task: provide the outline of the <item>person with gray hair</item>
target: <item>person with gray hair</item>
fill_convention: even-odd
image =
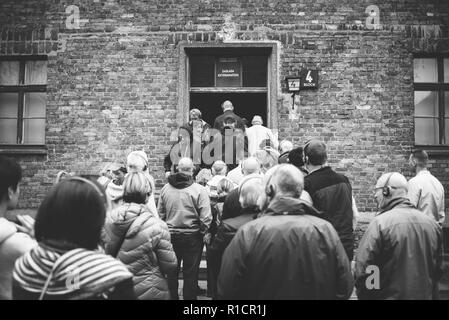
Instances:
[[[278,160],[279,164],[287,163],[289,162],[288,159],[290,151],[293,150],[294,147],[292,142],[284,139],[284,140],[281,141],[279,145],[279,151],[280,155]]]
[[[242,213],[242,207],[239,201],[239,192],[237,188],[229,193],[224,202],[223,209],[222,220],[238,216]],[[242,179],[239,183],[239,186],[247,176],[260,176],[261,165],[258,159],[254,157],[249,157],[242,162],[242,169],[241,167],[242,175]]]
[[[223,220],[218,226],[216,235],[209,249],[208,269],[210,269],[210,274],[212,297],[213,299],[217,299],[217,281],[223,254],[224,251],[240,227],[256,218],[260,210],[258,205],[258,201],[263,191],[262,176],[254,175],[246,177],[242,182],[237,190],[238,190],[239,201],[242,208],[241,214],[236,217]]]
[[[413,205],[417,207],[423,213],[434,218],[441,226],[445,218],[445,196],[444,187],[436,177],[432,175],[427,168],[428,162],[428,154],[423,150],[416,150],[410,155],[409,162],[410,168],[414,171],[415,177],[409,180],[408,185],[408,197]]]
[[[264,149],[265,146],[273,148],[277,150],[279,144],[277,139],[271,130],[263,125],[263,121],[261,116],[255,115],[252,120],[252,126],[246,130],[248,138],[248,150],[250,155],[254,155],[256,151],[260,149],[260,145],[262,144]]]
[[[263,188],[268,204],[267,209],[260,214],[258,218],[245,224],[239,229],[224,253],[218,280],[218,298],[223,299],[238,299],[248,300],[252,299],[275,300],[306,299],[349,299],[353,288],[353,279],[348,258],[336,232],[332,225],[320,217],[320,212],[300,199],[304,183],[303,176],[300,170],[289,164],[282,164],[272,170]]]
[[[179,299],[178,292],[178,277],[181,261],[183,265],[183,277],[184,281],[183,294],[184,299],[189,300],[196,300],[198,291],[198,274],[202,251],[204,245],[203,238],[208,232],[212,219],[210,201],[206,188],[194,182],[192,177],[194,168],[193,161],[189,158],[181,158],[178,164],[178,173],[173,174],[168,177],[168,183],[162,188],[158,205],[159,214],[161,219],[167,223],[171,236],[171,240],[178,262],[177,269],[174,276],[168,278],[168,283],[172,298]]]
[[[412,205],[407,197],[408,187],[406,178],[398,172],[384,173],[377,181],[374,196],[378,206],[379,212],[369,225],[358,247],[355,262],[355,271],[357,294],[359,299],[396,299],[400,300],[407,299],[425,300],[438,298],[438,281],[441,275],[442,251],[442,235],[441,230],[434,218],[423,214]]]

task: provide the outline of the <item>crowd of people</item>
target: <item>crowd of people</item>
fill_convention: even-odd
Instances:
[[[425,151],[415,150],[408,161],[416,176],[409,181],[399,172],[383,173],[373,187],[379,212],[368,227],[357,248],[353,242],[358,213],[351,183],[347,177],[334,171],[328,164],[326,144],[315,138],[299,147],[286,140],[280,142],[263,123],[261,116],[254,116],[251,128],[235,113],[231,101],[223,102],[223,114],[216,119],[213,128],[202,120],[200,110],[192,109],[188,123],[180,128],[187,136],[181,135],[163,162],[167,181],[156,200],[154,179],[151,175],[147,154],[143,151],[133,151],[127,156],[126,163],[117,162],[105,167],[96,181],[70,173],[60,172],[53,187],[40,204],[35,220],[28,216],[9,217],[7,212],[17,206],[20,191],[21,167],[11,159],[0,156],[0,299],[179,299],[179,276],[182,269],[183,299],[196,300],[199,294],[198,277],[201,259],[205,247],[207,267],[207,295],[214,299],[349,299],[355,288],[359,299],[437,299],[442,267],[442,223],[444,219],[444,190],[440,182],[427,170],[428,156]],[[210,133],[214,128],[224,135],[227,128],[234,135],[244,136],[243,153],[230,159],[216,154],[212,164],[196,158],[189,147],[197,137],[202,148],[217,136]]]

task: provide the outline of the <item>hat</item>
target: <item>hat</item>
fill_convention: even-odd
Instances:
[[[145,168],[148,168],[148,158],[147,154],[143,151],[133,151],[127,155],[127,167],[131,169],[138,169],[144,171],[145,171]]]

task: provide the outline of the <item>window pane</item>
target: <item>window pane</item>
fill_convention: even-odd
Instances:
[[[0,118],[12,118],[10,117],[17,118],[18,116],[18,94],[16,93],[0,93]]]
[[[434,83],[438,82],[437,65],[437,60],[435,59],[414,59],[414,82],[425,82]]]
[[[415,103],[415,116],[438,116],[438,91],[414,91]]]
[[[415,118],[415,144],[420,145],[434,145],[439,144],[438,133],[439,130],[438,119]]]
[[[245,56],[242,61],[243,69],[243,87],[267,87],[267,56]]]
[[[448,117],[449,117],[449,91],[448,91],[444,93],[445,101],[445,116]]]
[[[24,120],[23,129],[23,143],[26,144],[44,144],[45,142],[45,119],[31,119],[27,120]]]
[[[191,87],[214,87],[215,67],[215,57],[211,56],[192,56],[188,59],[190,60],[191,76]]]
[[[445,118],[445,144],[449,144],[449,118]]]
[[[25,74],[25,84],[36,84],[40,85],[48,83],[47,82],[47,61],[27,61],[26,63]]]
[[[444,59],[444,81],[445,83],[449,83],[449,59]]]
[[[45,117],[46,113],[46,93],[26,93],[25,95],[24,112],[24,118],[28,118]]]
[[[17,119],[0,119],[0,143],[3,144],[16,144],[17,142]]]
[[[20,63],[17,61],[0,61],[0,85],[18,85],[19,83],[19,77]]]

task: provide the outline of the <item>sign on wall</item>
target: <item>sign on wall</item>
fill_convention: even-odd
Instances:
[[[240,87],[242,78],[241,71],[241,63],[239,58],[218,58],[216,66],[216,87]]]
[[[317,89],[318,87],[318,71],[316,70],[308,69],[304,69],[301,73],[300,80],[301,78],[300,87],[302,89]]]

